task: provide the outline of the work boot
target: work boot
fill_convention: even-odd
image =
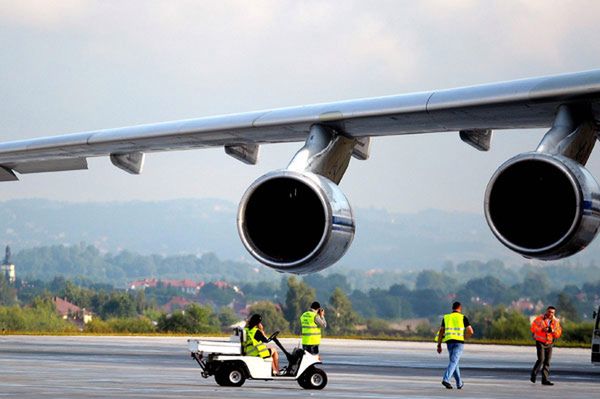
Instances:
[[[453,389],[452,385],[448,382],[444,381],[442,381],[442,385],[445,387],[447,388],[445,389]]]
[[[548,380],[544,380],[543,382],[542,380],[542,385],[553,386],[554,384],[554,383]]]
[[[536,383],[536,374],[532,372],[530,377],[530,381],[533,383]]]

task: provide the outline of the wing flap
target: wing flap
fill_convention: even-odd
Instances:
[[[88,169],[87,160],[86,158],[66,158],[68,159],[48,160],[44,161],[26,162],[14,164],[11,168],[21,174],[25,174],[47,172],[69,171],[76,170],[83,170]]]

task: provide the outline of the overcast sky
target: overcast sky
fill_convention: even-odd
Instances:
[[[62,1],[0,0],[0,141],[4,141],[103,128],[328,101],[393,94],[600,68],[600,1],[505,0],[499,1],[270,1]],[[383,207],[396,211],[416,211],[429,208],[481,212],[485,187],[494,170],[509,157],[535,148],[544,131],[500,131],[494,136],[490,153],[480,153],[460,142],[457,132],[374,139],[371,159],[363,163],[353,159],[341,186],[355,207]],[[285,167],[301,143],[263,146],[259,166],[249,167],[225,155],[222,149],[187,151],[148,155],[143,176],[131,176],[112,166],[107,158],[90,159],[88,171],[21,176],[21,182],[1,184],[0,199],[39,197],[75,201],[88,201],[219,197],[237,202],[251,181],[270,170]],[[600,177],[600,151],[596,150],[588,165],[593,174]]]

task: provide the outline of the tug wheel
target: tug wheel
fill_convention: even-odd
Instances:
[[[246,379],[242,368],[236,365],[231,365],[223,368],[219,373],[215,374],[215,380],[218,384],[222,386],[226,386],[239,387],[243,385]]]
[[[311,367],[306,370],[298,380],[298,383],[302,388],[307,389],[321,390],[326,386],[328,381],[326,373],[323,370],[316,367]]]

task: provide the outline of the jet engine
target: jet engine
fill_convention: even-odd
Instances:
[[[519,155],[507,161],[496,171],[488,185],[485,195],[485,213],[487,221],[494,235],[507,247],[526,257],[547,260],[559,259],[577,253],[588,245],[594,238],[600,225],[600,187],[591,174],[579,163],[565,156],[536,152],[531,152]]]
[[[327,178],[311,172],[298,172],[287,169],[271,172],[257,179],[246,191],[240,203],[237,222],[239,235],[246,249],[260,262],[279,271],[301,274],[319,271],[331,265],[341,258],[349,247],[354,237],[355,225],[350,204],[337,185]]]

